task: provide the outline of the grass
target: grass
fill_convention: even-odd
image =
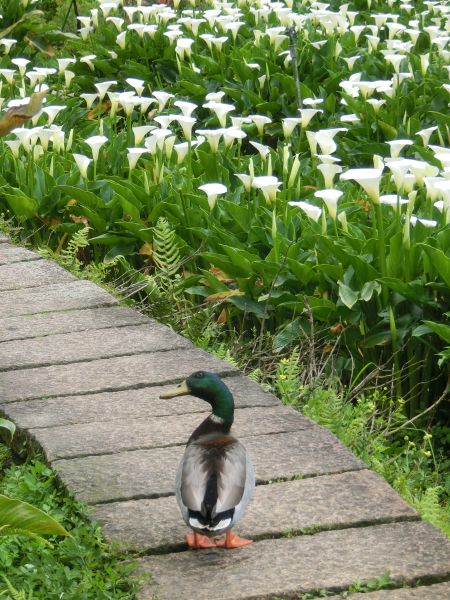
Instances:
[[[132,575],[135,566],[131,563],[123,564],[125,554],[105,542],[99,525],[90,521],[88,508],[70,498],[58,482],[54,471],[39,458],[27,459],[21,464],[10,463],[11,454],[5,445],[0,444],[0,483],[0,493],[31,503],[54,517],[70,531],[72,538],[48,538],[52,543],[52,548],[37,540],[16,536],[2,538],[0,546],[0,573],[7,574],[9,584],[26,599],[43,600],[133,600],[140,580]],[[7,582],[0,580],[0,598],[11,598],[11,591],[7,591]]]

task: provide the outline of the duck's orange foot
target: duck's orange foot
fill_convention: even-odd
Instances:
[[[209,538],[206,536],[199,534],[195,532],[192,532],[186,535],[186,541],[189,547],[195,549],[209,548],[216,547],[216,544],[214,540]]]
[[[217,541],[216,546],[225,548],[230,549],[242,547],[251,544],[253,540],[242,538],[235,534],[232,534],[231,530],[226,532],[226,537],[224,541]]]

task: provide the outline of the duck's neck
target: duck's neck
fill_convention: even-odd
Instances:
[[[191,435],[190,441],[212,433],[220,433],[227,434],[230,430],[234,420],[234,400],[231,393],[225,385],[219,391],[215,390],[209,393],[202,394],[202,398],[212,405],[212,412],[197,428]]]

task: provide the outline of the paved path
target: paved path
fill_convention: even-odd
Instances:
[[[354,600],[450,600],[450,543],[436,529],[420,521],[415,511],[402,498],[330,434],[241,375],[233,367],[196,348],[164,326],[132,310],[118,306],[116,299],[94,284],[78,280],[58,266],[0,237],[0,410],[40,446],[70,492],[92,506],[92,517],[102,522],[104,534],[137,555],[142,570],[153,574],[140,593],[139,600],[229,600],[275,598],[297,598],[307,592],[319,595],[322,590],[338,594],[356,582],[380,578],[388,571],[396,587],[420,585],[417,589],[398,589],[353,596]],[[159,400],[160,390],[200,368],[217,372],[224,377],[237,399],[235,430],[252,455],[258,483],[254,499],[236,530],[255,539],[255,544],[239,550],[187,551],[183,538],[186,532],[173,497],[173,478],[189,433],[205,417],[205,403],[192,397]]]

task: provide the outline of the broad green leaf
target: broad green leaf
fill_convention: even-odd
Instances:
[[[242,311],[246,313],[252,313],[261,319],[267,318],[269,311],[273,310],[273,307],[264,302],[259,303],[252,300],[244,296],[232,296],[228,298],[228,302],[234,305]]]
[[[360,293],[360,297],[362,301],[369,302],[372,297],[374,293],[380,294],[381,290],[381,284],[377,281],[373,281],[371,282],[366,282],[363,286]]]
[[[273,350],[276,352],[280,352],[285,348],[291,346],[301,339],[308,335],[310,332],[311,326],[309,320],[304,317],[298,317],[281,329],[275,336],[273,340]]]
[[[429,257],[431,262],[433,266],[442,278],[448,287],[450,287],[450,258],[444,254],[444,252],[427,244],[421,244],[421,246]]]
[[[425,320],[424,323],[426,325],[434,332],[440,337],[448,344],[450,344],[450,326],[443,323],[439,323],[432,321]]]
[[[229,246],[223,245],[222,247],[223,249],[231,260],[233,265],[241,269],[244,274],[240,276],[251,277],[253,273],[252,265],[251,261],[258,258],[246,252],[241,249],[238,250]]]
[[[32,218],[37,211],[37,203],[35,199],[30,197],[18,188],[9,188],[10,192],[3,192],[3,194],[11,208],[17,217],[22,218]]]
[[[348,286],[339,280],[339,297],[344,305],[351,309],[358,300],[358,293],[354,291]]]
[[[11,421],[1,418],[0,419],[0,428],[2,428],[6,429],[10,432],[11,440],[13,438],[16,428],[15,424]]]
[[[385,135],[388,139],[394,139],[398,137],[398,133],[396,128],[389,124],[380,120],[378,120],[378,124],[381,129]]]
[[[70,536],[68,531],[54,519],[39,509],[26,502],[0,495],[0,536],[4,536],[10,533],[35,536],[50,535],[57,535]]]

